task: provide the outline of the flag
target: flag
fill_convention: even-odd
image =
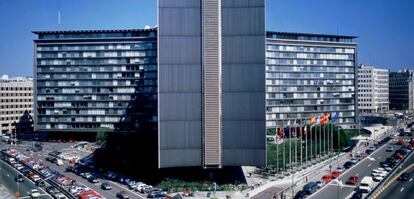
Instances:
[[[318,119],[318,124],[322,126],[323,126],[323,125],[325,121],[325,114],[321,114]]]
[[[339,112],[334,112],[336,113],[333,113],[331,117],[331,121],[332,123],[336,123],[338,121],[339,117]]]
[[[313,128],[317,122],[316,123],[317,118],[316,120],[316,114],[313,114],[310,120],[310,124]]]
[[[330,121],[331,114],[327,112],[325,114],[325,119],[324,124],[328,124]]]

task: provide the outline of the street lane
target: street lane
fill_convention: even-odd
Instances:
[[[381,193],[377,199],[401,198],[414,198],[414,192],[411,190],[414,190],[414,167],[407,172],[411,174],[409,181],[399,181],[397,180],[393,182],[390,186]],[[401,170],[412,164],[414,164],[414,155],[413,155],[405,162]]]
[[[359,162],[340,176],[339,178],[340,184],[345,184],[346,180],[351,176],[358,174],[359,180],[358,178],[358,183],[354,186],[340,186],[338,187],[337,183],[333,182],[324,187],[317,192],[311,195],[309,198],[316,199],[331,199],[336,198],[343,199],[348,197],[360,183],[363,177],[367,176],[371,176],[371,173],[373,169],[380,167],[379,163],[385,159],[393,154],[393,152],[386,152],[386,148],[389,146],[394,146],[394,151],[401,147],[397,145],[396,146],[394,138],[387,143],[383,145],[372,154],[371,154],[366,158]],[[402,137],[405,139],[409,139],[409,137]]]

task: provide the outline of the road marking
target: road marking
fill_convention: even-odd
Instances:
[[[369,163],[367,167],[370,167],[372,165],[370,164]]]
[[[409,181],[410,183],[412,180],[412,178],[410,178]]]
[[[405,187],[401,188],[400,192],[401,192],[405,189],[403,188]]]
[[[356,174],[355,175],[355,176],[359,176],[359,173],[358,173]]]

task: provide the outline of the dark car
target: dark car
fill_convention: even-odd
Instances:
[[[348,169],[352,167],[354,164],[355,163],[353,163],[349,161],[344,164],[344,168]]]
[[[67,166],[69,167],[66,167],[65,171],[68,172],[75,172],[75,167],[71,166]]]
[[[46,156],[46,160],[52,163],[56,163],[57,159],[53,157],[48,156],[47,158]]]
[[[107,182],[103,182],[101,185],[101,189],[106,190],[111,190],[112,189],[111,185]]]
[[[355,191],[353,195],[352,195],[350,199],[362,199],[363,198],[363,194],[362,191],[358,190],[356,191]]]
[[[148,194],[147,197],[148,198],[163,198],[167,196],[165,193],[159,192],[152,192]]]
[[[23,182],[24,181],[24,177],[23,176],[19,174],[19,175],[15,177],[15,181],[18,182]]]
[[[303,192],[304,191],[308,194],[310,195],[311,194],[317,191],[318,188],[317,183],[313,182],[311,182],[307,183],[303,188]]]
[[[118,192],[116,195],[117,198],[122,199],[129,199],[129,195],[124,191],[120,191],[122,192]]]
[[[413,136],[413,133],[411,132],[407,132],[406,134],[405,132],[406,136]]]
[[[410,177],[410,174],[408,173],[404,173],[400,175],[398,179],[398,180],[403,181],[408,181]]]
[[[48,186],[50,187],[47,187],[46,186],[45,191],[50,194],[55,194],[60,192],[57,190],[58,189],[52,186]]]
[[[302,190],[302,191],[297,192],[295,196],[294,195],[294,199],[303,199],[308,197],[306,196],[308,196],[306,192]]]
[[[45,186],[45,182],[42,180],[38,180],[40,181],[36,181],[36,186],[40,187],[44,187]]]
[[[92,183],[98,183],[99,181],[97,177],[93,176],[92,176],[88,178],[88,181]]]
[[[400,131],[399,136],[405,136],[405,132],[404,131]]]

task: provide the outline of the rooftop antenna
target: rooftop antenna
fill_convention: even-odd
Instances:
[[[58,0],[58,23],[60,26],[61,22],[61,11],[60,4],[60,0]]]

